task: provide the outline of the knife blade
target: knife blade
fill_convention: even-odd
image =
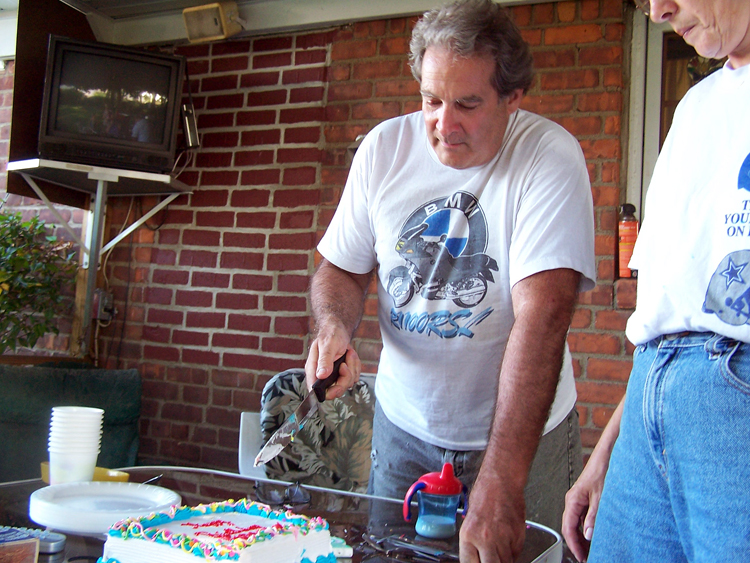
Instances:
[[[326,389],[335,383],[338,379],[340,365],[345,361],[345,353],[334,362],[332,373],[328,378],[317,380],[308,395],[299,406],[276,431],[259,452],[254,461],[254,466],[268,463],[280,453],[296,436],[306,423],[318,410],[319,403],[325,402]]]

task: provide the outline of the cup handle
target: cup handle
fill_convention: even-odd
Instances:
[[[463,485],[461,496],[463,504],[463,509],[460,516],[464,517],[466,516],[468,509],[468,490],[466,486],[467,485]]]
[[[412,498],[417,491],[425,488],[426,484],[420,481],[416,481],[409,489],[405,497],[403,507],[403,516],[405,521],[410,522],[411,520],[410,510],[410,506]]]

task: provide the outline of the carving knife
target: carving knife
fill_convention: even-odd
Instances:
[[[325,400],[326,389],[335,383],[338,379],[340,365],[345,361],[345,354],[334,362],[333,370],[330,376],[316,381],[307,397],[285,422],[275,432],[259,452],[254,461],[254,466],[267,463],[279,454],[296,436],[306,423],[318,410],[318,405]]]

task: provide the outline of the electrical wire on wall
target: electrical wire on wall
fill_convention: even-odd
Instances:
[[[109,327],[112,323],[117,312],[115,309],[112,315],[107,321],[97,318],[96,323],[93,340],[93,359],[95,367],[99,367],[99,333],[100,329]],[[107,272],[107,264],[110,256],[115,247],[113,245],[105,254],[102,260],[101,270],[104,281],[104,288],[105,292],[110,293],[110,281]],[[118,234],[122,233],[128,225],[128,221],[133,210],[135,201],[135,197],[131,197],[128,210]]]
[[[115,339],[117,341],[116,364],[115,369],[120,369],[121,363],[121,353],[128,316],[130,289],[132,278],[132,266],[134,233],[130,233],[128,245],[127,266],[127,277],[125,289],[124,302],[120,327],[119,338],[113,335],[112,342],[107,352],[104,364],[106,366],[113,351]],[[129,225],[136,222],[144,216],[142,199],[133,197],[130,204],[122,226],[118,234],[123,232]],[[111,325],[114,317],[105,323],[98,320],[94,338],[94,364],[98,366],[99,328],[105,328]],[[165,224],[168,206],[161,211],[162,217],[158,224],[152,226],[146,220],[142,224],[152,231],[157,231]],[[107,262],[114,246],[107,251],[102,264],[103,275],[105,282],[105,290],[109,291],[110,283],[106,272]],[[131,222],[128,222],[135,206],[136,211]]]

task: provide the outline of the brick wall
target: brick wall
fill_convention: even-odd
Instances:
[[[185,47],[179,51],[187,57],[203,147],[179,178],[193,188],[114,249],[105,266],[106,283],[115,293],[118,315],[113,323],[99,328],[96,348],[102,366],[139,368],[144,379],[141,455],[145,460],[235,469],[240,411],[258,409],[261,388],[274,372],[303,365],[309,341],[307,286],[316,261],[314,248],[334,212],[346,176],[352,142],[383,119],[419,109],[418,88],[409,71],[406,56],[413,17],[350,24],[332,29]],[[569,339],[577,376],[584,447],[592,448],[622,393],[630,366],[631,350],[622,330],[634,303],[634,283],[615,279],[616,212],[622,189],[626,33],[622,0],[585,0],[513,7],[512,11],[533,51],[538,76],[522,106],[561,123],[580,140],[588,164],[595,204],[598,286],[581,297]],[[373,294],[369,295],[355,344],[368,369],[374,371],[381,348]],[[129,209],[130,199],[110,199],[109,219],[112,233],[156,203],[148,198]]]

